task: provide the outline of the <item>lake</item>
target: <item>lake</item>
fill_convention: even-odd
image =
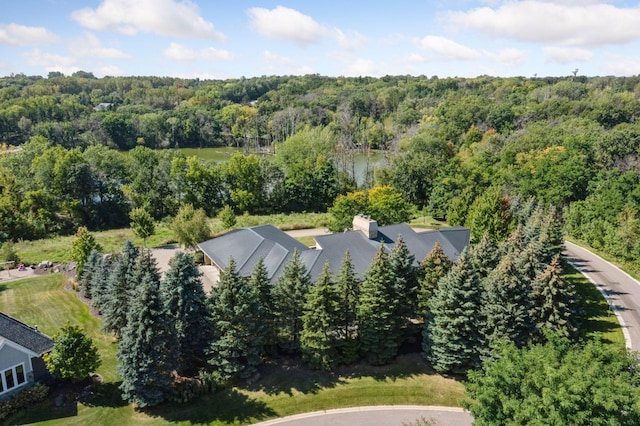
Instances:
[[[187,156],[195,156],[202,159],[217,162],[224,162],[228,160],[233,153],[245,153],[244,148],[228,147],[210,147],[206,148],[178,148]],[[355,164],[354,169],[358,185],[362,185],[365,181],[367,166],[367,155],[362,153],[355,153]],[[378,167],[382,167],[386,161],[383,153],[379,151],[372,151],[369,155],[369,169],[370,171]],[[270,155],[268,154],[260,154],[263,155]]]

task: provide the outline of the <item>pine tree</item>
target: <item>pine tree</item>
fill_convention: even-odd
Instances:
[[[141,279],[133,293],[125,327],[118,345],[117,357],[119,361],[118,372],[122,378],[121,388],[123,399],[142,407],[156,405],[166,400],[171,394],[174,374],[178,366],[178,344],[173,317],[166,311],[163,297],[160,293],[160,283],[153,268],[140,273]]]
[[[304,310],[304,305],[310,285],[310,280],[305,266],[302,262],[299,252],[295,249],[292,259],[285,267],[281,276],[276,283],[273,289],[273,294],[276,307],[276,317],[278,320],[278,339],[284,349],[294,350],[299,348],[299,339],[302,328],[302,317]]]
[[[374,259],[368,271],[362,284],[357,318],[360,331],[360,349],[367,361],[374,365],[383,365],[392,360],[396,355],[400,340],[397,314],[398,306],[397,290],[395,286],[397,281],[391,270],[384,245],[381,243]]]
[[[424,319],[428,312],[429,302],[437,285],[439,280],[445,276],[451,268],[453,264],[447,256],[445,255],[439,242],[437,241],[420,265],[419,274],[419,285],[417,297],[418,315],[419,319]]]
[[[161,283],[161,293],[165,300],[165,307],[174,320],[179,345],[180,359],[180,371],[195,371],[205,364],[206,358],[205,353],[211,342],[212,329],[210,313],[206,301],[206,297],[200,279],[201,274],[195,264],[191,255],[183,252],[178,252],[173,259],[170,267]]]
[[[479,368],[481,364],[480,356],[483,342],[480,330],[484,321],[480,315],[480,304],[483,290],[477,274],[473,267],[469,254],[465,251],[444,278],[440,280],[431,300],[428,319],[425,323],[423,347],[426,357],[436,371],[462,374],[471,369]]]
[[[512,254],[516,255],[520,253],[526,247],[527,243],[524,236],[524,228],[522,225],[518,225],[511,235],[509,237],[500,247],[500,251],[503,256],[508,254]]]
[[[96,250],[92,250],[86,262],[81,275],[80,280],[80,286],[81,284],[80,292],[83,297],[88,298],[92,298],[92,294],[91,287],[94,275],[99,272],[97,269],[101,267],[100,263],[101,257],[100,253]]]
[[[319,278],[311,288],[307,296],[303,318],[303,326],[300,338],[300,343],[303,359],[312,367],[331,371],[339,362],[337,329],[340,325],[339,308],[339,293],[332,280],[330,267],[327,261]]]
[[[260,256],[249,279],[249,284],[254,288],[258,295],[258,299],[262,307],[262,316],[257,320],[264,325],[264,341],[265,351],[274,351],[277,343],[277,330],[275,312],[275,306],[272,293],[272,286],[268,277],[268,272],[264,264],[264,260]]]
[[[129,241],[126,241],[122,251],[115,262],[115,266],[110,274],[106,292],[101,303],[101,310],[103,317],[103,324],[102,328],[107,332],[112,332],[119,337],[126,324],[130,298],[133,289],[140,280],[140,277],[135,277],[139,253],[138,249]]]
[[[534,244],[537,253],[542,264],[550,264],[551,262],[556,256],[561,255],[564,245],[564,237],[562,227],[562,220],[555,209],[550,209],[550,211],[543,217],[540,228],[540,234],[538,239]]]
[[[398,302],[397,309],[395,313],[399,320],[397,324],[401,328],[404,322],[408,321],[410,317],[415,317],[417,310],[417,302],[416,298],[417,288],[417,281],[416,268],[414,264],[415,259],[409,250],[403,238],[399,235],[389,257],[389,266],[394,277],[395,281],[394,286]]]
[[[522,277],[512,256],[507,254],[501,261],[495,270],[491,272],[484,282],[484,291],[482,299],[482,316],[485,320],[483,330],[487,342],[488,354],[492,358],[500,342],[505,341],[521,347],[530,341],[534,330],[530,299],[530,287]]]
[[[540,237],[542,225],[543,220],[545,215],[544,208],[541,204],[536,204],[534,209],[528,216],[524,216],[523,235],[525,243],[530,243],[538,241]]]
[[[537,276],[533,283],[532,289],[533,311],[538,337],[541,341],[546,333],[551,332],[564,337],[571,337],[576,333],[575,318],[575,294],[564,278],[559,256],[556,256],[541,274]]]
[[[256,368],[262,361],[262,356],[264,349],[264,326],[259,319],[263,316],[263,312],[258,293],[254,287],[245,279],[239,276],[234,259],[230,258],[229,262],[222,275],[218,285],[213,291],[209,301],[213,326],[213,338],[208,351],[209,363],[214,369],[214,376],[222,383],[227,383],[239,378],[247,378],[256,373]]]
[[[347,250],[343,259],[339,273],[336,280],[336,285],[339,295],[339,313],[341,326],[339,348],[341,354],[342,362],[348,364],[357,360],[359,355],[359,346],[357,316],[357,311],[360,295],[360,283],[355,274],[350,252]]]

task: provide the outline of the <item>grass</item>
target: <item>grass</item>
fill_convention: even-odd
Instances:
[[[102,364],[98,371],[106,380],[98,395],[88,404],[80,404],[62,409],[53,409],[47,401],[11,419],[12,424],[40,423],[54,425],[84,425],[89,424],[112,425],[135,424],[161,425],[170,423],[223,425],[251,423],[269,418],[310,411],[341,407],[382,404],[410,404],[459,406],[464,394],[463,385],[458,381],[433,373],[418,354],[402,355],[394,365],[379,367],[358,365],[332,373],[311,370],[293,360],[267,364],[261,370],[262,377],[256,384],[241,386],[208,395],[190,403],[178,405],[174,404],[145,411],[138,411],[121,400],[118,388],[119,380],[116,371],[116,345],[113,338],[105,335],[100,331],[100,320],[90,315],[88,306],[79,300],[75,292],[66,288],[66,277],[59,273],[0,284],[0,310],[29,324],[36,325],[44,332],[52,336],[67,322],[81,326],[96,343],[102,357]]]
[[[20,241],[15,244],[15,248],[22,262],[26,264],[37,264],[44,260],[48,260],[52,262],[65,262],[69,260],[69,251],[75,236],[58,236],[47,239],[28,241]],[[294,214],[256,215],[238,215],[236,227],[245,227],[266,224],[272,224],[283,230],[304,229],[326,226],[330,218],[329,213],[292,213]],[[91,232],[106,253],[114,253],[120,251],[126,240],[130,240],[136,245],[141,246],[143,242],[141,238],[136,237],[129,228]],[[156,233],[146,241],[147,247],[155,247],[174,244],[175,240],[167,222],[156,222]],[[212,218],[210,222],[213,236],[226,231],[218,218]]]

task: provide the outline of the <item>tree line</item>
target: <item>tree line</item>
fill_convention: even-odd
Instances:
[[[400,192],[408,204],[453,224],[476,223],[481,216],[471,214],[473,206],[497,191],[510,198],[533,198],[562,211],[567,225],[565,231],[599,249],[635,263],[640,252],[638,147],[640,143],[638,77],[489,78],[453,78],[390,76],[379,78],[334,78],[315,75],[207,81],[149,77],[106,77],[98,80],[85,71],[68,77],[54,73],[47,78],[16,75],[0,78],[0,141],[24,147],[24,151],[0,158],[0,203],[3,238],[33,238],[64,231],[70,233],[82,224],[94,228],[126,225],[128,210],[144,207],[156,218],[173,215],[184,202],[204,208],[209,216],[227,204],[239,212],[288,211],[325,211],[338,195],[388,185]],[[230,175],[211,165],[191,159],[174,160],[175,151],[147,151],[141,148],[230,145],[271,150],[281,160],[262,163],[257,173],[254,158],[240,160]],[[372,148],[383,150],[386,162],[358,188],[353,171],[353,153]],[[97,112],[92,108],[99,103],[110,103],[111,109]],[[28,140],[47,141],[48,148]],[[126,156],[105,148],[129,151]]]

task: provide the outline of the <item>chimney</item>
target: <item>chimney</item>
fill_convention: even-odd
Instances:
[[[358,230],[363,232],[368,239],[373,239],[377,238],[378,230],[377,222],[369,217],[365,215],[359,214],[354,217],[352,224],[354,230]]]

